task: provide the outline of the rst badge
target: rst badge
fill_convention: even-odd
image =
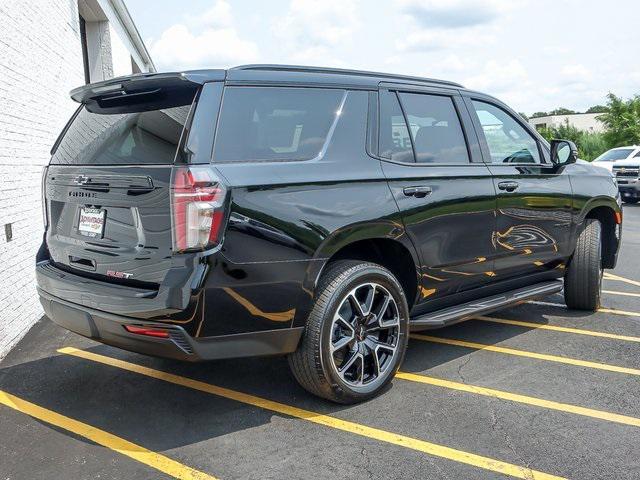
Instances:
[[[133,273],[122,272],[111,270],[106,270],[106,275],[111,277],[125,279],[129,279],[133,277]]]

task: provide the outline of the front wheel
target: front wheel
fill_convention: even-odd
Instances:
[[[297,351],[288,356],[289,364],[295,377],[302,387],[314,394],[339,403],[354,403],[373,397],[383,390],[393,378],[403,359],[408,339],[408,308],[404,293],[398,281],[387,269],[373,263],[345,260],[331,263],[321,278],[314,306],[308,319],[302,342]]]
[[[601,286],[603,273],[602,262],[602,256],[601,225],[599,221],[594,219],[587,219],[583,229],[578,238],[574,254],[567,267],[564,280],[564,294],[566,305],[572,309],[595,311],[600,307]]]

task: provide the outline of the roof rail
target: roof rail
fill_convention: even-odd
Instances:
[[[230,68],[230,70],[268,70],[315,73],[322,73],[374,77],[378,77],[392,80],[397,79],[416,81],[440,84],[462,88],[465,88],[460,84],[455,82],[443,80],[413,76],[357,70],[337,68],[330,68],[311,66],[289,65],[267,64],[248,64]]]

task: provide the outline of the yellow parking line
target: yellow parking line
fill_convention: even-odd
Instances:
[[[640,317],[640,312],[628,311],[616,309],[606,308],[600,308],[599,307],[598,312],[603,313],[608,313],[623,316]]]
[[[474,320],[511,325],[537,329],[556,331],[565,333],[569,333],[610,339],[634,342],[640,343],[640,337],[622,335],[595,331],[580,329],[530,322],[482,316],[474,317]]]
[[[215,480],[215,477],[182,464],[165,456],[147,449],[117,436],[84,423],[65,416],[0,390],[0,403],[6,406],[37,419],[85,438],[89,440],[140,462],[178,479],[191,480]]]
[[[606,308],[602,307],[597,310],[597,312],[604,313],[608,313],[623,316],[640,317],[640,312],[629,311],[614,309]],[[566,304],[557,303],[553,302],[539,301],[535,301],[531,300],[526,303],[544,306],[549,306],[567,309]]]
[[[406,436],[348,421],[237,391],[181,376],[82,350],[68,347],[57,350],[58,352],[71,355],[161,380],[174,384],[211,394],[321,425],[417,451],[522,479],[557,479],[562,478],[525,467],[516,465]]]
[[[636,369],[582,360],[532,352],[497,346],[459,340],[416,334],[411,334],[411,338],[435,343],[451,345],[512,355],[531,358],[565,364],[590,368],[632,375],[640,376],[640,370]]]
[[[603,278],[609,280],[618,281],[630,284],[636,286],[640,286],[640,281],[638,281],[630,279],[607,272],[603,273]]]
[[[607,290],[602,290],[602,293],[605,293],[615,295],[625,296],[640,297],[640,293],[634,293],[617,291]]]
[[[591,409],[570,404],[557,402],[518,394],[450,381],[433,377],[403,372],[398,372],[395,377],[405,380],[475,394],[486,396],[549,409],[603,420],[638,427],[640,427],[640,418],[617,414],[599,410]]]

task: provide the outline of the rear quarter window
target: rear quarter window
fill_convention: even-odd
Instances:
[[[285,161],[313,159],[321,152],[332,126],[338,117],[346,92],[338,89],[264,87],[226,87],[224,93],[214,146],[213,162]]]

